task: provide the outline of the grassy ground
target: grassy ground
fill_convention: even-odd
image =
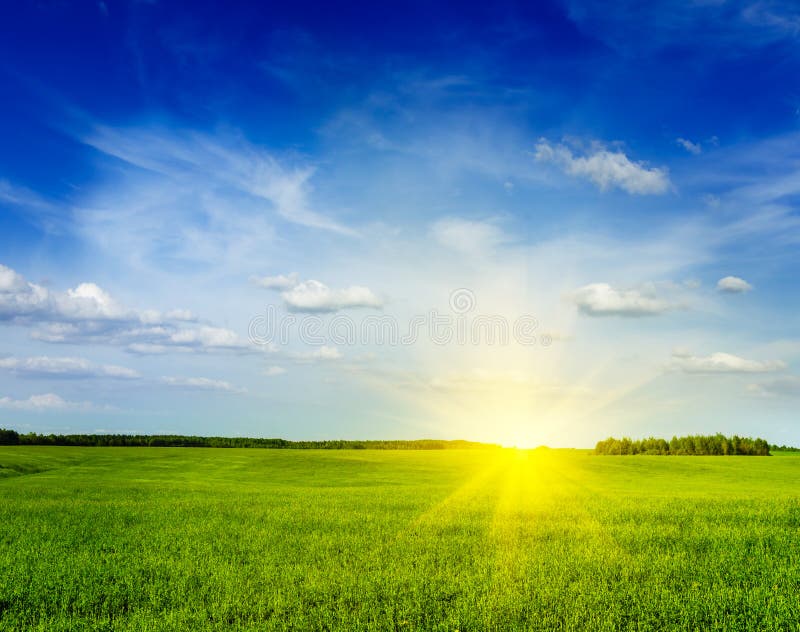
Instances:
[[[581,451],[444,451],[428,452],[0,447],[0,630],[220,630],[235,629],[360,630],[553,630],[566,629],[797,630],[800,616],[800,457],[597,457]]]

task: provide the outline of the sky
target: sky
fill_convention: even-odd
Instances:
[[[800,212],[800,10],[794,2],[744,0],[449,3],[293,3],[40,0],[3,6],[0,40],[0,426],[41,433],[165,433],[322,439],[460,438],[522,446],[589,446],[610,435],[635,437],[718,432],[766,437],[772,443],[800,445]]]

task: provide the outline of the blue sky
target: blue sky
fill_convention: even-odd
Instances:
[[[458,437],[523,445],[589,445],[610,434],[635,436],[718,431],[763,436],[777,443],[800,443],[800,323],[798,317],[800,158],[800,13],[791,2],[700,0],[692,3],[589,2],[445,4],[368,5],[122,2],[37,2],[4,7],[0,36],[0,425],[41,432],[128,432],[280,436],[292,439]],[[435,317],[446,319],[454,338],[446,343],[430,332]]]

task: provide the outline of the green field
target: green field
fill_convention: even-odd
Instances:
[[[437,451],[334,451],[137,448],[66,448],[0,447],[0,630],[362,630],[610,630],[614,629],[747,630],[800,630],[800,457],[603,457],[584,451],[449,450]]]

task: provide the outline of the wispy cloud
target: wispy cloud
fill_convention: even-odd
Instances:
[[[265,289],[280,290],[286,290],[295,287],[299,282],[298,276],[295,272],[287,275],[263,276],[259,277],[257,276],[251,276],[251,282],[257,286]]]
[[[292,223],[353,236],[354,230],[313,209],[309,200],[314,167],[307,164],[290,164],[263,150],[252,145],[238,135],[214,136],[197,133],[182,133],[169,130],[140,128],[118,129],[96,125],[93,130],[81,136],[81,140],[99,151],[150,173],[148,196],[136,196],[141,201],[136,212],[144,222],[156,216],[163,201],[171,200],[173,204],[192,205],[195,214],[204,215],[208,221],[229,223],[228,218],[214,210],[213,201],[223,196],[247,201],[250,209],[272,210],[281,218]],[[135,179],[127,179],[115,187],[123,200],[129,187],[138,185]],[[89,222],[98,218],[96,211],[88,211],[83,218]],[[232,214],[232,221],[243,217],[241,212]],[[103,221],[111,220],[106,213],[102,213]]]
[[[684,148],[689,153],[694,155],[698,155],[702,153],[702,147],[700,143],[696,143],[684,138],[680,137],[676,139],[676,143],[680,146]]]
[[[787,3],[779,1],[758,1],[750,3],[744,9],[741,14],[744,20],[755,26],[770,30],[779,35],[796,37],[800,32],[800,13],[795,3]]]
[[[226,381],[200,377],[166,376],[160,379],[162,383],[171,387],[198,390],[217,391],[242,394],[248,392],[243,388],[239,388]]]
[[[630,55],[637,54],[642,55],[672,44],[681,36],[686,41],[698,41],[702,36],[708,45],[708,55],[745,51],[769,45],[777,41],[796,37],[800,29],[800,15],[795,4],[784,0],[706,0],[688,3],[676,3],[669,0],[654,0],[645,4],[630,0],[621,0],[615,4],[615,11],[609,11],[600,3],[583,0],[566,0],[571,19],[585,32]]]
[[[780,397],[795,398],[800,397],[800,377],[796,376],[787,376],[763,382],[748,385],[748,391],[753,394],[766,397]]]
[[[686,373],[701,374],[740,373],[763,373],[784,370],[787,366],[784,362],[777,360],[750,360],[729,353],[717,352],[707,356],[695,356],[684,350],[677,350],[673,352],[670,368],[680,370]]]
[[[33,395],[26,399],[14,399],[8,396],[0,397],[0,408],[38,412],[67,410],[71,409],[88,411],[96,407],[89,402],[73,402],[65,400],[58,395],[51,393],[45,394]]]
[[[431,232],[435,240],[442,245],[457,252],[474,255],[485,254],[509,241],[509,237],[497,226],[493,222],[471,220],[455,217],[448,217],[439,220],[432,225]]]
[[[65,213],[63,208],[32,190],[22,186],[14,184],[6,179],[0,179],[0,204],[12,207],[18,211],[32,223],[39,226],[47,233],[58,233],[63,231],[68,221],[69,212]]]
[[[125,380],[138,379],[142,376],[135,370],[125,367],[114,365],[96,365],[83,358],[38,356],[26,358],[0,358],[0,368],[9,370],[23,377],[72,378],[108,378]]]

